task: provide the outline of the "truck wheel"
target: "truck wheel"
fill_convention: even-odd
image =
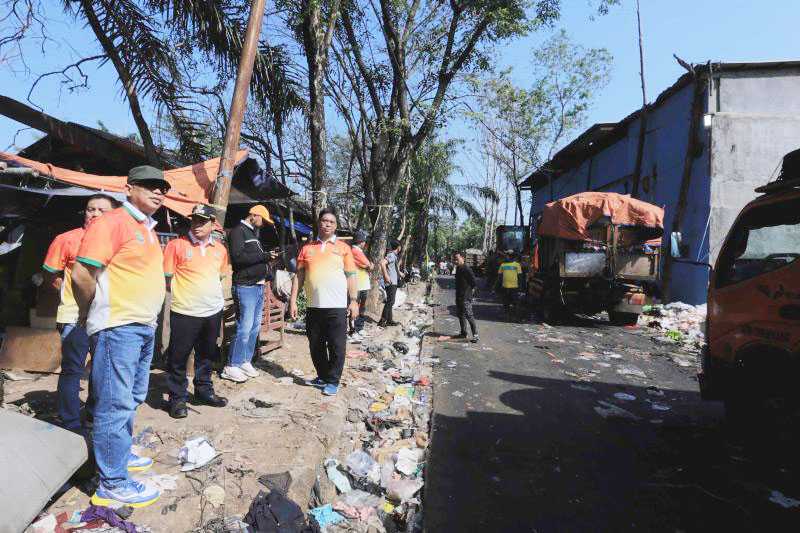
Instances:
[[[609,319],[612,324],[621,326],[636,325],[638,321],[639,314],[635,313],[622,312],[614,311],[608,311]]]

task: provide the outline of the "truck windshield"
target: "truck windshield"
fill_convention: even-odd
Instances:
[[[510,229],[505,229],[498,232],[498,249],[505,250],[512,250],[518,253],[523,252],[524,242],[524,230],[521,228],[508,228]]]
[[[756,277],[786,266],[800,259],[800,199],[795,199],[776,205],[767,205],[756,208],[745,214],[738,222],[725,248],[721,253],[716,286],[721,287]]]

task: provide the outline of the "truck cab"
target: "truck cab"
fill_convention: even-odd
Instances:
[[[761,399],[798,396],[797,371],[800,367],[800,174],[788,179],[781,179],[755,191],[765,193],[744,207],[727,235],[711,275],[708,295],[707,344],[703,354],[700,377],[701,393],[704,399],[724,400],[729,417],[738,418],[745,409],[752,409]],[[784,173],[791,153],[784,160]]]

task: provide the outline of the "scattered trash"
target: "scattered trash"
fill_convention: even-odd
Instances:
[[[617,368],[616,372],[621,375],[628,376],[633,376],[646,379],[647,375],[642,370],[635,366],[631,365],[622,365]]]
[[[389,407],[386,403],[382,402],[375,402],[370,405],[369,410],[371,412],[375,413],[380,412],[385,410]]]
[[[277,491],[287,495],[292,482],[292,475],[287,471],[278,473],[261,475],[258,479],[260,483],[270,489],[270,491]]]
[[[220,506],[224,503],[225,499],[225,490],[217,484],[213,484],[203,489],[203,495],[210,504],[215,508]]]
[[[646,390],[648,394],[653,396],[662,397],[664,396],[664,392],[660,389],[656,387],[652,386],[648,386]]]
[[[614,398],[625,401],[632,401],[636,400],[636,396],[627,393],[621,392],[619,392],[614,394]]]
[[[353,490],[347,477],[342,472],[338,470],[339,462],[334,459],[329,459],[325,461],[325,467],[327,475],[338,491],[343,494],[347,493]]]
[[[417,470],[419,466],[418,464],[424,454],[424,450],[418,449],[404,448],[399,451],[397,460],[395,464],[395,468],[399,472],[409,476],[413,475]]]
[[[312,530],[305,525],[305,515],[297,504],[278,491],[272,491],[268,493],[260,491],[252,503],[247,514],[245,515],[244,522],[251,526],[257,531],[288,533],[311,533]]]
[[[411,499],[423,486],[423,482],[418,480],[408,479],[393,479],[388,483],[387,490],[387,496],[392,500],[401,503]]]
[[[452,395],[459,398],[464,396],[464,393],[460,391],[454,391],[453,390]]]
[[[81,522],[91,522],[98,519],[102,520],[110,526],[117,528],[128,533],[137,533],[137,526],[130,522],[125,521],[116,514],[112,508],[100,506],[91,505],[81,513]]]
[[[408,353],[409,353],[409,347],[407,343],[397,341],[392,344],[392,347],[399,353],[404,355]]]
[[[350,453],[347,457],[345,464],[351,473],[360,478],[367,477],[374,468],[378,466],[374,459],[368,454],[362,450],[357,450]]]
[[[610,403],[603,401],[598,401],[599,406],[594,407],[595,411],[604,418],[623,418],[633,420],[640,420],[640,417],[628,411]]]
[[[180,470],[183,472],[194,470],[203,467],[220,455],[209,442],[206,437],[201,436],[186,441],[183,448],[181,448],[179,456],[182,465]]]
[[[660,411],[668,411],[672,408],[666,405],[653,402],[651,403],[651,407],[653,410]]]
[[[331,504],[326,504],[326,505],[310,510],[309,513],[320,529],[323,528],[336,524],[346,519],[342,515],[334,511]]]
[[[770,495],[769,500],[770,501],[777,504],[784,508],[793,508],[800,507],[800,500],[785,496],[784,494],[776,490],[772,490]]]

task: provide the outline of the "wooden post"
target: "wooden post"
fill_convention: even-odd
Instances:
[[[227,209],[231,184],[233,167],[235,162],[235,155],[238,149],[241,127],[246,107],[250,81],[251,81],[261,28],[261,24],[265,7],[265,0],[253,0],[249,17],[242,53],[238,67],[235,85],[218,174],[216,180],[212,202],[216,213],[216,217],[220,224],[224,225]]]

